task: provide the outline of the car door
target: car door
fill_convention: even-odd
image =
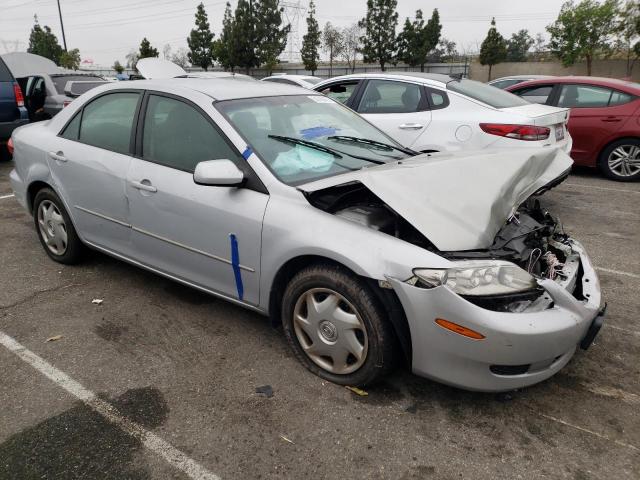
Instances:
[[[56,186],[74,220],[75,226],[83,240],[100,247],[126,255],[131,254],[128,202],[126,196],[126,179],[132,158],[133,128],[142,96],[140,91],[118,91],[101,95],[92,100],[76,113],[50,145],[47,153],[49,166]]]
[[[251,304],[257,304],[259,299],[259,276],[262,220],[269,197],[263,189],[253,187],[250,181],[245,188],[197,185],[194,181],[193,172],[198,162],[225,158],[233,161],[251,177],[248,166],[238,151],[228,140],[207,114],[194,104],[182,98],[162,93],[148,93],[145,98],[142,117],[143,125],[138,132],[136,154],[128,173],[127,190],[129,200],[133,243],[136,259],[153,268],[204,289]]]
[[[573,139],[573,146],[571,154],[576,163],[589,165],[593,163],[598,153],[599,147],[605,139],[613,137],[625,122],[628,115],[623,104],[630,100],[631,96],[606,87],[584,84],[562,84],[558,90],[557,106],[572,108],[568,124],[568,129]],[[620,102],[623,96],[629,97],[627,101]]]
[[[421,85],[409,82],[390,80],[376,80],[367,80],[357,107],[356,111],[404,146],[410,148],[429,125],[432,117],[424,90]]]

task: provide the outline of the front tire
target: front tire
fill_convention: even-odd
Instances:
[[[50,258],[57,262],[65,264],[74,264],[80,261],[84,248],[77,234],[69,216],[62,202],[56,193],[51,188],[44,188],[35,195],[33,213],[34,223],[42,246]]]
[[[309,370],[320,377],[341,385],[366,386],[376,382],[389,372],[393,366],[395,339],[385,311],[367,285],[353,274],[338,266],[324,265],[314,265],[305,268],[293,277],[286,288],[283,298],[282,313],[282,322],[286,338],[299,361]]]
[[[640,178],[640,140],[631,138],[616,141],[603,150],[600,156],[598,164],[601,171],[609,178],[613,180],[625,182],[639,180]]]

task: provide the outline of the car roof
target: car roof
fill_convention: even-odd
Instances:
[[[492,83],[505,80],[513,80],[526,79],[524,80],[533,79],[539,79],[552,78],[552,76],[550,75],[511,75],[513,76],[508,76],[500,77],[490,81],[489,83]]]
[[[418,80],[425,83],[445,85],[453,80],[451,76],[446,74],[427,73],[419,72],[388,72],[376,72],[345,75],[331,78],[330,81],[341,80],[369,78],[370,79],[396,79],[412,81]],[[320,86],[330,80],[321,82]]]
[[[551,80],[552,83],[567,84],[567,83],[578,84],[583,84],[607,87],[619,89],[636,95],[640,95],[640,85],[634,82],[610,78],[602,77],[576,76],[562,76],[560,77],[551,77],[547,79],[540,79],[523,82],[508,88],[507,90],[518,89],[529,86],[533,86],[541,84],[547,84]]]
[[[291,85],[268,82],[252,82],[249,89],[245,78],[225,77],[204,79],[200,78],[179,78],[148,80],[138,80],[111,84],[104,90],[133,89],[142,89],[163,91],[169,93],[176,90],[190,90],[202,93],[209,96],[215,100],[225,100],[288,95],[311,95],[315,93],[301,87]]]

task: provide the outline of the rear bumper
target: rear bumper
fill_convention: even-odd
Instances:
[[[23,208],[28,209],[27,195],[25,183],[20,177],[17,171],[14,168],[10,173],[9,177],[10,179],[10,183],[16,199]]]
[[[517,313],[490,311],[469,302],[446,287],[423,289],[395,279],[389,279],[404,308],[411,332],[412,348],[412,369],[416,374],[464,389],[483,391],[504,391],[528,386],[549,378],[567,364],[581,342],[591,343],[587,333],[598,333],[591,326],[601,322],[601,295],[598,277],[588,257],[579,243],[573,242],[571,247],[579,256],[583,274],[581,281],[585,301],[578,300],[563,286],[551,280],[540,280],[539,284],[546,292],[551,308],[534,308]],[[474,340],[446,330],[435,323],[435,318],[442,318],[479,332],[486,337],[482,340]]]
[[[29,122],[28,118],[22,118],[9,122],[0,122],[0,142],[5,143],[10,138],[13,131],[17,128],[21,126],[25,125]]]

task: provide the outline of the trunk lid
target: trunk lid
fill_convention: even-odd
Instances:
[[[551,127],[560,124],[565,124],[568,122],[570,110],[566,108],[561,108],[532,103],[533,104],[504,108],[499,109],[502,111],[519,115],[530,118],[531,120],[530,124],[537,126]]]
[[[568,172],[573,162],[562,150],[545,148],[445,153],[419,155],[408,160],[363,169],[299,186],[303,192],[312,192],[333,186],[353,182],[361,182],[434,244],[440,251],[459,251],[489,248],[496,234],[506,221],[527,198],[561,181]]]

